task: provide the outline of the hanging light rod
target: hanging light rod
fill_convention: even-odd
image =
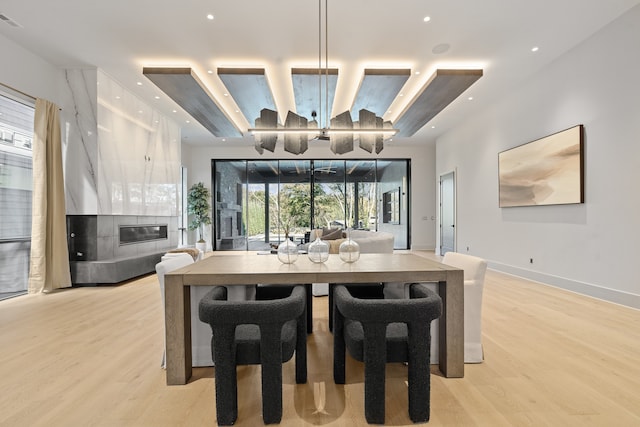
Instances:
[[[385,129],[334,129],[300,128],[288,128],[259,128],[247,129],[252,134],[271,134],[275,133],[288,134],[300,134],[315,135],[320,134],[324,135],[341,134],[352,134],[356,135],[360,134],[365,135],[394,135],[398,133],[400,129],[393,129],[389,128]]]
[[[342,154],[352,151],[355,139],[359,139],[359,146],[366,151],[378,153],[383,149],[384,140],[400,132],[389,122],[385,122],[373,112],[364,107],[358,110],[358,121],[353,121],[351,112],[346,111],[330,119],[329,87],[330,81],[330,76],[337,76],[337,72],[329,69],[328,40],[328,0],[318,0],[318,68],[317,72],[318,82],[318,108],[311,111],[312,120],[291,111],[288,112],[284,126],[279,124],[276,109],[263,108],[255,121],[255,128],[247,130],[256,137],[255,148],[261,154],[266,150],[274,152],[279,135],[284,134],[284,150],[296,154],[303,154],[308,148],[308,143],[310,139],[329,140],[331,151],[335,154]],[[324,68],[322,63],[323,33],[323,4],[324,6],[324,49],[325,57]],[[322,100],[323,78],[324,76],[324,106]]]

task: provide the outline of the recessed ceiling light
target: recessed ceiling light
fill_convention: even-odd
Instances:
[[[138,86],[142,86],[142,82],[138,81],[137,84]]]
[[[437,127],[434,125],[432,125],[431,128],[434,129]]]
[[[227,97],[230,95],[227,93],[222,94],[226,97]]]
[[[428,16],[425,16],[423,20],[424,22],[428,22],[432,19]]]
[[[190,122],[190,120],[186,120],[186,123],[189,124]]]
[[[226,142],[226,138],[224,138],[223,137],[222,142]]]
[[[177,113],[177,110],[173,109],[175,110],[172,110],[173,113]]]
[[[156,95],[155,98],[156,99],[160,99],[160,96]]]
[[[416,71],[415,74],[416,75],[420,75],[420,71]]]
[[[139,110],[138,112],[139,114],[143,114],[143,110]]]
[[[208,70],[207,73],[209,74],[213,74],[213,71],[212,70]]]
[[[533,46],[535,47],[532,47],[531,51],[533,52],[537,52],[539,49],[539,47],[537,46]]]
[[[469,98],[468,96],[468,100],[470,101],[474,99],[471,95]]]
[[[122,98],[118,95],[114,97],[117,99],[121,99]]]
[[[214,19],[214,15],[212,14],[208,14],[207,17],[208,20],[212,20]]]

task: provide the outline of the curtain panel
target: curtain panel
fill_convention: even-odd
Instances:
[[[63,165],[62,161],[59,107],[48,101],[37,98],[35,105],[33,152],[32,228],[31,256],[28,288],[29,294],[49,292],[59,288],[70,287],[71,283],[67,242]]]

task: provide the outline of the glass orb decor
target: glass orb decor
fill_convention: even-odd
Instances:
[[[358,260],[360,256],[360,248],[358,243],[353,240],[349,236],[339,247],[339,255],[343,262],[351,263]]]
[[[318,236],[313,242],[309,244],[307,251],[308,256],[311,261],[315,263],[322,263],[327,261],[329,257],[329,251],[330,245],[324,241]]]
[[[279,244],[277,252],[278,258],[282,263],[288,264],[292,264],[297,260],[298,256],[298,249],[294,242],[293,242],[287,237],[284,241]]]

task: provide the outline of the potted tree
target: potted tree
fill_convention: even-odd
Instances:
[[[187,199],[187,213],[194,216],[188,227],[191,230],[198,230],[198,240],[195,247],[204,252],[206,252],[206,242],[204,239],[204,226],[212,224],[210,214],[211,209],[210,202],[211,194],[208,188],[201,182],[195,184],[189,189]]]

